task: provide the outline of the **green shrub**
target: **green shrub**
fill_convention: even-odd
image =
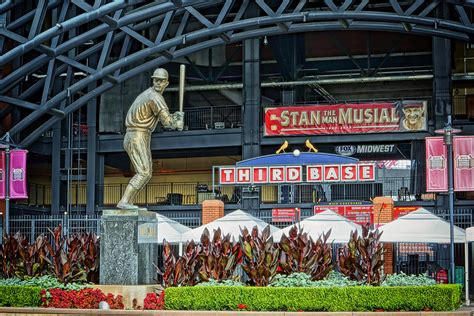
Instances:
[[[81,283],[72,283],[64,284],[58,281],[55,276],[50,275],[46,275],[41,277],[28,277],[24,279],[16,278],[0,279],[0,286],[21,286],[40,287],[44,289],[58,288],[66,290],[78,290],[92,286],[87,284]]]
[[[199,286],[245,286],[244,284],[238,281],[230,280],[225,280],[217,281],[213,279],[209,279],[209,280],[210,281],[206,282],[199,283]]]
[[[41,287],[21,286],[5,286],[1,285],[0,288],[0,306],[23,307],[35,307],[40,306],[40,293],[42,289]]]
[[[270,285],[274,287],[340,287],[355,286],[359,285],[359,282],[351,280],[347,277],[340,273],[335,271],[331,271],[325,279],[316,281],[311,281],[311,276],[305,273],[293,273],[290,275],[277,275]]]
[[[398,274],[385,275],[387,276],[381,285],[384,286],[424,286],[437,284],[435,280],[430,278],[426,274],[416,275],[407,275],[402,272]]]
[[[268,287],[228,287],[224,286],[206,287],[201,286],[187,287],[174,287],[165,289],[165,303],[166,309],[173,310],[237,310],[272,311],[329,311],[333,312],[342,311],[373,311],[377,310],[396,311],[418,311],[428,309],[439,311],[454,310],[460,306],[461,288],[457,285],[435,285],[433,286],[399,287],[377,287],[367,286],[345,287],[314,287],[296,288]]]

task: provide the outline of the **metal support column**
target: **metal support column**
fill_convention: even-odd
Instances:
[[[96,181],[96,156],[97,152],[96,147],[97,141],[96,124],[97,106],[97,102],[95,98],[88,103],[87,112],[87,125],[88,129],[87,142],[87,190],[86,213],[88,215],[93,215],[94,213],[96,202],[95,204]]]
[[[433,83],[433,101],[435,112],[435,126],[431,126],[431,128],[438,129],[443,128],[446,122],[447,116],[452,114],[451,85],[451,40],[437,37],[433,37],[432,44],[433,66],[433,72],[434,76]],[[447,5],[442,3],[436,13],[440,19],[448,15]]]
[[[243,111],[242,146],[242,159],[247,159],[261,155],[260,154],[260,119],[261,115],[260,96],[260,42],[258,38],[254,39],[245,40],[243,46],[244,53],[243,72],[243,96],[244,102]]]
[[[450,283],[456,283],[455,262],[454,237],[454,186],[453,163],[453,156],[452,135],[451,140],[446,143],[447,150],[448,178],[448,194],[450,222],[450,267],[449,269],[451,274]],[[448,124],[451,125],[450,115]]]
[[[242,118],[243,122],[242,133],[242,159],[248,159],[254,157],[260,156],[261,152],[260,142],[261,143],[260,131],[261,113],[260,68],[260,38],[247,39],[243,41],[243,109]],[[258,211],[260,207],[259,198],[259,191],[257,187],[256,191],[252,186],[248,188],[242,188],[242,192],[241,209],[248,210]],[[258,7],[254,5],[249,10],[247,14],[249,17],[258,15]]]
[[[97,189],[95,198],[96,202],[96,205],[101,206],[105,205],[104,204],[104,178],[105,174],[104,167],[105,163],[104,162],[105,158],[104,154],[100,154],[96,155],[96,177]]]
[[[4,234],[9,234],[10,232],[9,227],[10,223],[9,225],[10,199],[10,166],[10,146],[11,145],[7,144],[5,150],[5,204],[5,229]],[[7,134],[7,140],[9,137],[7,132]]]
[[[61,187],[61,131],[61,122],[57,122],[54,126],[52,130],[53,135],[52,140],[52,163],[51,186],[51,215],[57,215],[60,213]]]

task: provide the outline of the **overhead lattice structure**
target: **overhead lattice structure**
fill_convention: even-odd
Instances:
[[[252,38],[288,33],[340,30],[367,30],[409,33],[466,41],[470,41],[474,29],[472,20],[474,3],[470,1],[453,0],[445,1],[367,1],[335,1],[331,0],[319,1],[294,0],[272,1],[265,0],[221,1],[175,0],[166,2],[132,1],[123,1],[38,0],[29,11],[24,6],[31,6],[31,1],[7,0],[0,3],[0,67],[2,74],[0,81],[0,101],[6,108],[0,110],[0,120],[10,107],[18,106],[32,111],[22,117],[9,131],[11,135],[22,135],[20,145],[28,146],[57,122],[114,86],[145,71],[200,50]],[[33,132],[19,134],[27,128]]]

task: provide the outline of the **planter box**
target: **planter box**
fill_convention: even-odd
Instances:
[[[162,291],[162,287],[158,285],[95,285],[95,288],[102,290],[105,294],[110,293],[116,295],[122,295],[125,309],[132,309],[133,303],[133,299],[136,298],[137,300],[137,304],[143,307],[143,303],[147,293],[158,293]]]

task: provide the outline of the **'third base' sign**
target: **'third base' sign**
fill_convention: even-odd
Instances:
[[[343,164],[321,165],[309,165],[305,166],[305,172],[303,175],[303,166],[274,166],[236,167],[219,167],[219,184],[223,185],[228,184],[260,184],[299,183],[303,182],[316,183],[339,182],[368,181],[375,181],[375,164],[370,163],[360,164]]]

